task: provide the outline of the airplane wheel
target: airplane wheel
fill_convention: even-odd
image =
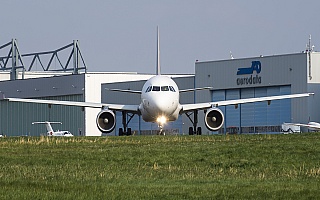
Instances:
[[[189,127],[189,135],[193,135],[193,127]]]
[[[201,127],[198,127],[197,130],[197,135],[202,135],[202,131]]]
[[[123,129],[121,128],[119,128],[119,136],[123,136]]]
[[[131,128],[128,128],[127,130],[127,134],[128,136],[132,134],[132,132]]]

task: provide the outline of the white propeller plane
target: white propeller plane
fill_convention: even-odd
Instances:
[[[179,104],[179,94],[183,92],[195,91],[196,90],[210,89],[210,87],[184,90],[180,90],[175,82],[169,77],[160,74],[159,49],[159,30],[157,30],[157,75],[147,80],[142,89],[142,91],[138,91],[115,89],[109,89],[112,91],[136,93],[141,94],[141,103],[138,105],[125,105],[101,103],[80,102],[45,100],[32,99],[10,98],[6,99],[10,101],[49,104],[53,104],[71,106],[90,107],[103,109],[97,114],[96,123],[99,130],[104,133],[109,133],[113,131],[116,124],[115,115],[115,111],[121,111],[123,128],[119,128],[119,135],[131,135],[131,128],[128,128],[128,123],[126,117],[128,112],[132,114],[129,120],[136,114],[141,115],[143,120],[147,122],[156,122],[159,126],[161,135],[163,125],[168,121],[174,121],[182,114],[186,114],[189,119],[193,123],[193,127],[189,127],[189,134],[201,134],[201,127],[197,127],[198,117],[198,110],[204,110],[205,114],[204,120],[207,128],[211,131],[217,131],[224,125],[224,114],[218,107],[220,106],[235,105],[247,103],[267,101],[293,98],[306,97],[311,95],[314,93],[308,93],[285,95],[273,96],[254,98],[231,100],[212,102],[189,104]],[[190,118],[191,114],[189,113],[193,113],[193,119]]]
[[[43,122],[32,122],[32,124],[45,124],[47,131],[47,136],[56,136],[71,137],[74,135],[72,134],[68,131],[54,131],[51,125],[52,124],[63,124],[60,122],[52,122],[47,121]]]

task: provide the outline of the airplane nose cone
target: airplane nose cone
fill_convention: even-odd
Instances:
[[[154,106],[155,110],[162,111],[166,110],[168,107],[167,103],[165,102],[167,101],[156,101],[155,103],[154,101]]]
[[[159,100],[160,101],[155,101],[154,104],[154,110],[158,111],[156,112],[159,113],[167,114],[171,114],[173,113],[175,104],[174,103],[171,99],[171,101],[166,99],[162,99],[161,101]]]

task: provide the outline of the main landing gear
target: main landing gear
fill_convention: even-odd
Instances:
[[[122,111],[122,122],[123,128],[119,128],[119,130],[118,135],[121,136],[127,136],[132,135],[132,129],[127,127],[130,121],[131,121],[135,114],[124,112],[126,111]],[[159,130],[158,135],[165,135],[165,133],[163,129],[163,125],[162,123],[158,123]]]
[[[119,128],[119,136],[123,136],[128,135],[126,136],[132,135],[132,133],[131,128],[128,128],[128,125],[132,118],[133,118],[134,114],[129,113],[131,114],[124,112],[126,111],[122,111],[122,120],[123,128]],[[127,115],[129,118],[128,122],[127,120]]]
[[[202,131],[201,127],[197,127],[198,119],[198,110],[195,110],[191,113],[185,113],[186,115],[192,123],[193,125],[193,127],[189,127],[189,135],[201,135],[202,133]],[[193,120],[191,117],[192,113],[193,115]]]

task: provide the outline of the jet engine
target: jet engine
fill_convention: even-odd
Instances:
[[[96,121],[97,126],[100,131],[104,133],[109,133],[113,131],[115,127],[116,123],[115,115],[113,111],[106,109],[101,111],[100,111],[97,116]]]
[[[216,131],[220,129],[223,125],[224,121],[224,115],[220,109],[216,108],[210,108],[205,114],[205,119],[204,117],[205,124],[208,129],[212,131]]]

